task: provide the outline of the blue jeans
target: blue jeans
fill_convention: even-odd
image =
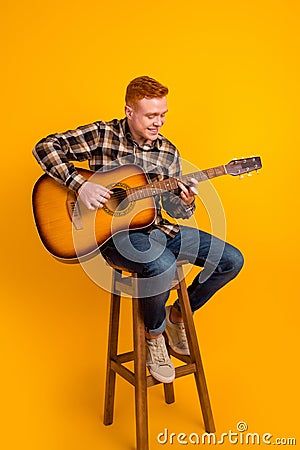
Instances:
[[[187,260],[192,264],[203,268],[188,288],[188,294],[193,313],[206,303],[213,295],[217,291],[235,277],[243,267],[243,257],[240,251],[231,245],[201,230],[181,225],[180,232],[174,237],[167,236],[160,229],[155,229],[150,233],[139,231],[122,232],[115,235],[109,240],[101,250],[104,257],[107,261],[139,273],[139,296],[142,302],[146,330],[153,335],[158,335],[164,331],[166,314],[165,305],[169,297],[170,285],[174,277],[176,269],[176,260]],[[178,299],[173,305],[179,309]]]

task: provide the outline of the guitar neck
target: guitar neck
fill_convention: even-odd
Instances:
[[[220,176],[224,175],[227,173],[224,165],[220,166],[219,166],[200,171],[195,172],[181,177],[177,179],[185,184],[189,184],[191,179],[191,178],[195,178],[198,182],[200,182]]]
[[[178,188],[178,181],[179,181],[186,185],[190,185],[192,177],[193,178],[200,182],[213,178],[224,175],[227,173],[224,165],[215,167],[181,176],[182,177],[174,178],[174,177],[140,186],[128,189],[127,191],[127,196],[130,201],[133,201],[162,194],[166,192],[173,191]]]

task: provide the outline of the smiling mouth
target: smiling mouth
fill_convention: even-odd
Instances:
[[[156,128],[148,128],[148,131],[152,134],[158,134],[159,130]]]

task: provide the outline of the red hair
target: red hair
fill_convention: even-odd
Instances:
[[[127,87],[126,91],[125,100],[127,106],[132,106],[138,101],[144,98],[153,98],[158,97],[160,98],[166,96],[168,93],[168,88],[164,86],[160,83],[154,79],[147,76],[142,76],[132,80]]]

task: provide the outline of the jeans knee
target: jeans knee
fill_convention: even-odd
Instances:
[[[243,255],[240,250],[236,248],[231,246],[229,257],[230,264],[235,275],[239,273],[242,268],[244,264],[244,259]]]
[[[222,272],[231,272],[233,276],[235,276],[239,273],[242,268],[244,264],[244,258],[242,254],[239,249],[236,248],[229,244],[226,244],[224,252],[219,265],[219,271]]]
[[[240,250],[236,249],[235,264],[235,266],[238,271],[239,272],[242,268],[244,264],[244,257]]]

